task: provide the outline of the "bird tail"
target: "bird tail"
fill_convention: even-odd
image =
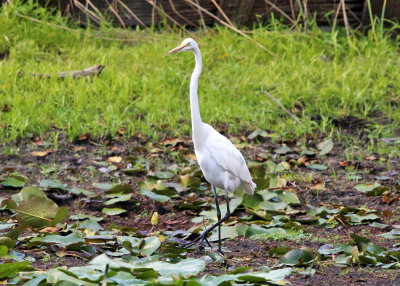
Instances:
[[[246,193],[250,195],[253,195],[256,187],[256,184],[252,181],[248,182],[243,182],[241,185],[241,189]]]

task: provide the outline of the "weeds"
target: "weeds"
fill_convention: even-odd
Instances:
[[[119,128],[123,128],[128,136],[139,132],[157,139],[159,132],[177,135],[190,134],[188,86],[193,64],[192,55],[186,54],[182,57],[166,57],[166,51],[180,41],[180,34],[151,29],[144,31],[133,31],[102,27],[99,31],[78,29],[58,15],[54,16],[29,0],[25,5],[3,5],[0,14],[1,37],[0,48],[10,50],[10,58],[0,62],[0,94],[1,103],[10,106],[9,112],[0,112],[1,139],[8,140],[35,135],[48,136],[57,149],[57,131],[50,132],[54,127],[67,133],[70,140],[87,132],[98,137],[116,133]],[[200,80],[200,103],[203,119],[207,122],[226,122],[230,132],[238,132],[242,124],[251,129],[260,128],[270,130],[284,137],[297,137],[311,131],[329,133],[334,129],[331,119],[350,115],[375,122],[370,132],[371,139],[383,136],[393,136],[400,117],[399,109],[391,105],[387,91],[398,93],[400,78],[396,42],[378,25],[366,35],[355,31],[348,40],[345,31],[335,27],[330,34],[315,28],[308,28],[306,33],[297,30],[293,31],[281,24],[277,25],[275,20],[275,24],[253,28],[254,39],[275,53],[275,57],[263,51],[251,42],[222,27],[196,32],[183,31],[185,37],[190,36],[196,38],[203,52],[204,62],[203,74]],[[105,64],[104,72],[98,78],[74,80],[40,79],[33,77],[34,72],[55,74],[60,71],[85,68],[94,64]],[[302,107],[297,114],[304,126],[299,125],[283,112],[281,108],[264,95],[264,91],[270,92],[290,111],[296,105]],[[387,125],[383,134],[376,114],[384,113],[394,124]],[[17,17],[16,12],[39,19],[45,23],[38,23]],[[315,115],[322,120],[314,120]]]

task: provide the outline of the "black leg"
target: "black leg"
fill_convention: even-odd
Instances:
[[[209,233],[218,226],[218,227],[225,221],[229,218],[231,214],[230,212],[229,201],[228,190],[225,189],[225,196],[227,204],[227,211],[224,217],[223,218],[218,220],[218,222],[213,225],[209,228],[204,231],[203,232],[200,236],[191,242],[185,245],[185,247],[189,247],[197,243],[201,244],[199,245],[203,244],[204,241],[208,243],[207,238],[208,233]],[[222,252],[220,248],[218,251],[221,252]],[[220,244],[220,239],[219,242]]]
[[[218,201],[218,198],[215,186],[213,186],[213,190],[215,198],[216,208],[218,221],[222,220],[221,219],[221,214]],[[221,252],[222,252],[221,245],[221,225],[218,225],[218,251]]]

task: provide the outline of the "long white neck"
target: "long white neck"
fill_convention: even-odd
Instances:
[[[198,97],[197,93],[198,87],[198,80],[202,70],[202,59],[200,51],[198,47],[194,50],[195,60],[196,62],[194,70],[191,76],[190,87],[190,99],[191,115],[193,140],[196,148],[198,141],[202,135],[201,133],[202,129],[203,121],[202,123],[199,107]]]

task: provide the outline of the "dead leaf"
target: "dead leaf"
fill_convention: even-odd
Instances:
[[[368,156],[364,158],[367,160],[372,161],[376,160],[376,157],[374,156]]]
[[[125,134],[126,130],[124,127],[122,127],[117,130],[117,134],[122,136],[123,135]]]
[[[76,141],[80,142],[89,140],[90,136],[90,132],[88,132],[84,134],[79,137]]]
[[[109,157],[107,160],[108,162],[115,163],[120,163],[122,160],[123,159],[119,156],[111,156],[113,157]]]
[[[384,217],[389,218],[393,217],[393,213],[392,210],[388,209],[384,209],[386,210],[382,210],[384,211],[382,212]]]
[[[47,150],[43,151],[35,151],[31,152],[31,155],[35,157],[44,157],[53,152],[52,150]]]
[[[42,233],[51,233],[56,232],[60,229],[57,227],[46,227],[44,228],[38,232]]]
[[[3,104],[2,112],[9,112],[10,111],[10,107],[6,104]]]
[[[33,143],[37,145],[41,145],[43,143],[40,137],[38,136],[36,136],[32,138]]]

